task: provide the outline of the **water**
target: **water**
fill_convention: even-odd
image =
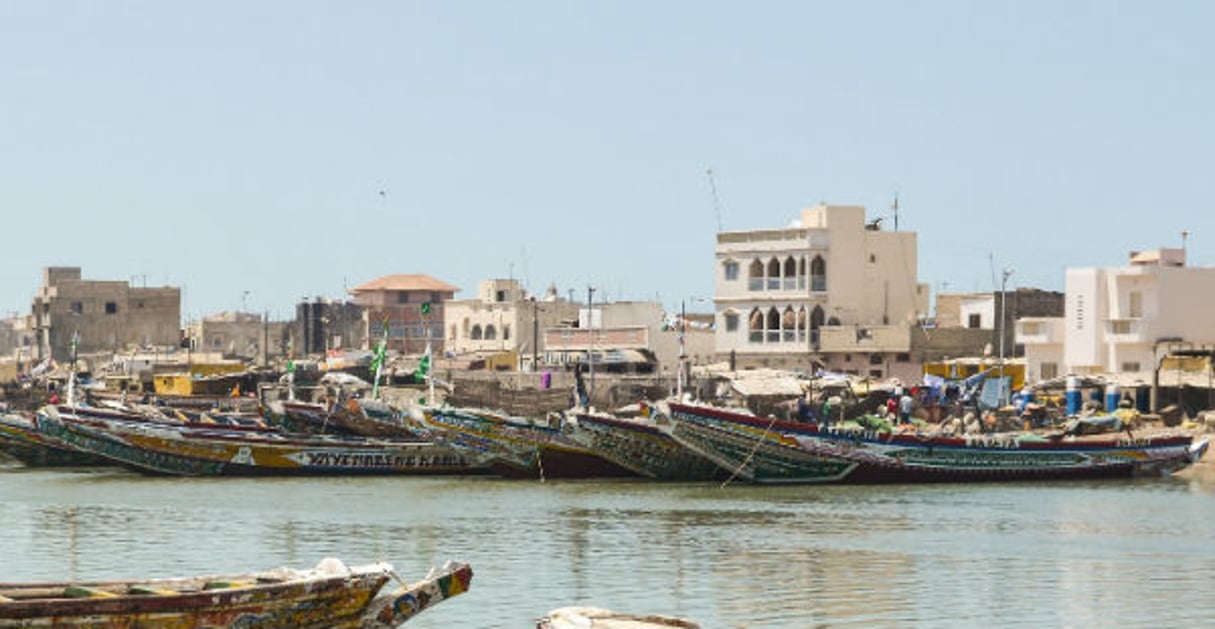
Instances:
[[[1211,578],[1215,573],[1215,485],[1175,479],[1078,483],[872,487],[756,487],[740,485],[509,481],[488,478],[200,479],[152,478],[115,470],[50,471],[11,467],[0,470],[0,581],[169,576],[309,566],[330,555],[352,564],[389,560],[407,581],[449,558],[468,561],[475,572],[471,591],[422,614],[408,627],[527,628],[550,609],[573,604],[593,604],[618,610],[685,616],[711,628],[808,627],[1121,627],[1209,626],[1215,623]]]

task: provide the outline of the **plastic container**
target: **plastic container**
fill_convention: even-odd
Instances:
[[[1065,385],[1066,411],[1069,416],[1078,414],[1081,408],[1082,403],[1081,399],[1080,380],[1077,376],[1067,376]]]

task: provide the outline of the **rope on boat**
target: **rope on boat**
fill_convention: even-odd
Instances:
[[[721,485],[723,489],[731,483],[745,466],[750,462],[756,453],[760,445],[766,437],[770,429],[776,420],[776,416],[772,416],[767,426],[757,439],[751,451]]]
[[[545,474],[543,464],[543,458],[541,450],[537,447],[536,454],[536,458],[539,471],[540,478],[540,482],[542,483],[546,482]]]

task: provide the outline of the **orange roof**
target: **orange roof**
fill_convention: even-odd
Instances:
[[[350,289],[351,293],[378,291],[424,291],[459,292],[459,288],[448,284],[427,275],[417,274],[394,274],[383,276]]]

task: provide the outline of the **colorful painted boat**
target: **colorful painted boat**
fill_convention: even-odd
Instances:
[[[1209,445],[1206,440],[1195,442],[1191,435],[1175,432],[1138,436],[1121,433],[1088,436],[1038,435],[1031,433],[964,436],[940,436],[909,433],[837,430],[804,423],[759,417],[743,412],[672,402],[670,435],[679,443],[708,457],[731,474],[755,483],[913,483],[1115,478],[1166,474],[1182,469],[1201,457]]]
[[[224,427],[206,428],[177,426],[120,418],[101,419],[95,413],[80,417],[74,407],[45,407],[38,412],[36,423],[41,434],[59,443],[108,458],[122,465],[152,473],[189,476],[392,475],[396,474],[419,475],[489,474],[489,457],[430,441],[284,434],[233,430]]]
[[[32,415],[17,413],[0,413],[0,450],[28,467],[59,467],[104,466],[113,464],[108,459],[56,444],[39,434]]]
[[[376,437],[418,438],[417,428],[409,423],[407,414],[379,400],[350,398],[341,403],[332,405],[297,401],[273,401],[268,406],[270,413],[279,423],[293,431],[320,434],[341,434]]]
[[[607,478],[636,476],[633,472],[604,458],[589,448],[572,438],[564,428],[562,418],[540,421],[508,416],[477,409],[464,409],[448,407],[433,407],[422,410],[422,422],[435,433],[445,433],[449,439],[498,444],[498,449],[533,462],[527,467],[509,466],[495,470],[501,475],[522,478]]]
[[[0,628],[21,627],[121,629],[243,628],[247,629],[310,628],[385,629],[395,627],[435,604],[467,591],[473,574],[467,564],[452,562],[426,576],[421,581],[384,591],[390,581],[400,582],[391,565],[384,563],[349,568],[336,559],[325,559],[312,570],[281,569],[250,574],[130,581],[0,584]]]
[[[624,418],[601,413],[577,412],[573,414],[571,437],[598,455],[645,478],[667,481],[704,481],[724,478],[725,472],[711,460],[678,443],[659,424],[670,419],[660,415]]]

